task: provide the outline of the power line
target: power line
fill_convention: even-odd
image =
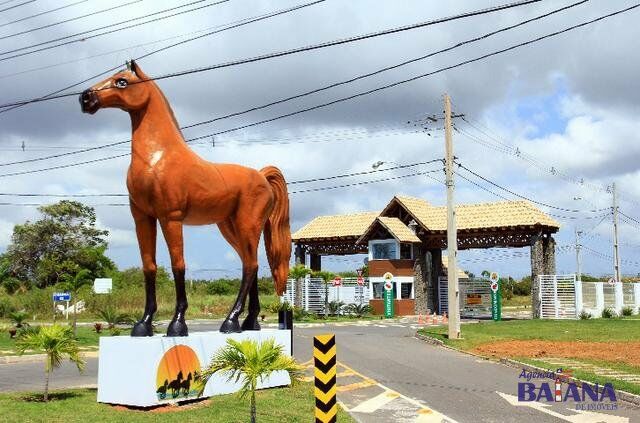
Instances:
[[[371,72],[359,75],[346,80],[334,83],[328,85],[274,101],[238,112],[229,114],[182,127],[181,129],[187,129],[252,112],[300,98],[343,85],[347,84],[403,66],[418,61],[426,59],[476,41],[482,40],[494,35],[523,25],[582,4],[589,0],[584,0],[567,6],[503,28],[455,44],[447,48],[443,49],[406,61]],[[0,166],[4,166],[44,160],[51,158],[61,157],[61,155],[55,155],[46,157],[1,164]],[[96,146],[68,154],[66,155],[78,154],[103,148],[103,146]],[[29,102],[43,101],[77,94],[73,93],[60,96],[44,98],[40,100],[32,100]],[[0,107],[17,106],[26,104],[26,102],[8,104]],[[104,147],[110,147],[114,144],[108,144]],[[220,66],[227,66],[230,64],[221,64]],[[129,141],[118,142],[123,144]]]
[[[22,3],[15,5],[2,9],[0,9],[0,12],[2,12],[16,8],[20,7],[21,6],[29,4],[34,2],[38,0],[29,0]]]
[[[88,1],[90,0],[81,0],[74,3],[69,4],[52,9],[32,15],[11,21],[6,23],[0,24],[0,27],[2,27],[17,23],[37,17],[57,11],[65,9]],[[3,4],[5,3],[0,3],[0,5]]]
[[[436,159],[424,162],[418,162],[406,164],[400,164],[396,166],[379,169],[357,172],[321,177],[311,178],[300,180],[296,180],[287,182],[287,185],[291,185],[304,184],[344,178],[373,174],[373,173],[388,172],[395,170],[403,169],[425,165],[442,161],[442,159]],[[119,193],[107,194],[103,193],[99,194],[57,194],[35,193],[8,193],[0,193],[0,196],[31,197],[47,197],[70,198],[112,197],[124,197],[129,195],[125,193]]]
[[[395,180],[413,177],[441,171],[438,169],[436,170],[424,171],[390,177],[339,185],[321,187],[288,192],[291,194],[299,194],[303,193],[324,191],[356,186],[365,185]],[[23,197],[33,197],[40,196],[45,197],[68,198],[110,197],[128,197],[128,194],[57,194],[53,195],[43,194],[19,194]],[[47,203],[22,203],[0,202],[0,206],[41,206]],[[129,203],[103,203],[101,204],[95,204],[95,206],[129,206]],[[317,182],[338,177],[348,177],[351,175],[341,175],[343,176],[316,178]],[[12,196],[16,194],[5,193],[0,195],[7,195]],[[386,171],[391,169],[376,170],[379,172]]]
[[[488,183],[510,194],[523,199],[539,205],[561,211],[568,212],[576,213],[585,212],[597,213],[608,210],[608,208],[597,209],[591,210],[586,210],[570,209],[556,206],[535,200],[515,192],[498,184],[471,170],[467,167],[458,162],[455,162],[458,166],[466,171]]]
[[[357,98],[397,86],[465,65],[499,54],[549,38],[599,21],[631,10],[640,7],[640,3],[634,6],[601,16],[597,18],[521,43],[474,58],[463,61],[456,64],[437,69],[437,70],[385,85],[369,90],[328,102],[309,107],[292,112],[283,114],[275,117],[254,122],[229,129],[187,140],[187,142],[202,139],[256,126],[326,107],[342,102]],[[69,167],[121,157],[125,155],[115,155],[96,160],[79,162],[72,164],[66,165],[63,167]],[[41,172],[51,170],[51,168],[44,168],[35,170],[0,175],[0,177],[13,176],[24,174]],[[128,140],[105,145],[110,146],[122,144],[129,142]],[[105,148],[103,146],[99,146],[93,149]],[[82,152],[89,151],[88,149]]]
[[[226,27],[184,40],[155,50],[138,57],[134,60],[139,60],[169,49],[192,41],[220,33],[232,29],[278,16],[296,11],[319,3],[326,0],[315,0],[308,3],[305,3],[288,8],[279,10],[268,14],[261,15],[230,23]],[[118,65],[99,73],[67,86],[34,99],[14,105],[10,107],[4,106],[0,106],[0,108],[6,107],[0,113],[7,112],[31,103],[52,99],[71,96],[68,94],[60,96],[58,94],[94,79],[119,69],[121,65]]]
[[[261,55],[238,60],[175,72],[151,78],[134,83],[142,83],[207,71],[233,66],[261,61],[319,49],[331,47],[402,32],[439,24],[465,18],[494,12],[530,4],[541,1],[542,0],[524,0],[524,1],[497,6],[490,8],[476,10],[433,20],[420,22],[414,24],[397,27],[379,31],[325,42]],[[33,99],[4,104],[0,108],[26,104],[77,95],[81,93],[77,92],[56,96],[46,96],[46,98]],[[311,4],[319,3],[326,0],[319,0]]]
[[[62,24],[97,15],[103,13],[111,11],[137,3],[141,2],[143,0],[135,0],[130,2],[97,11],[79,16],[52,23],[38,27],[29,29],[6,35],[0,36],[0,40],[14,37],[34,32]],[[22,21],[49,13],[53,12],[83,3],[89,0],[82,0],[77,2],[34,15],[1,25],[0,26],[1,27],[14,23]],[[26,50],[31,47],[25,47]],[[49,43],[48,41],[41,44]],[[1,55],[5,53],[0,53]]]
[[[122,27],[72,40],[67,39],[112,27],[137,20],[200,3],[207,0],[196,0],[196,1],[149,14],[85,31],[51,40],[0,52],[0,56],[4,56],[13,53],[15,53],[30,49],[32,50],[0,58],[0,62],[48,50],[98,37],[125,30],[155,22],[210,7],[229,2],[231,0],[219,0],[210,4],[203,5],[186,10],[159,17],[143,22],[136,23],[128,26]],[[60,43],[35,49],[33,48],[63,40],[69,40]]]

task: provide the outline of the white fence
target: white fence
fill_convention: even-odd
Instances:
[[[365,278],[364,285],[359,285],[356,278],[342,278],[340,286],[334,286],[330,280],[325,287],[324,279],[306,277],[302,283],[302,302],[303,308],[307,311],[317,313],[324,313],[325,305],[325,298],[328,293],[327,303],[335,301],[341,301],[346,305],[354,303],[358,305],[369,304],[370,295],[368,278]],[[281,302],[287,302],[294,305],[296,295],[295,290],[295,280],[290,278],[287,282],[287,291],[281,298]]]
[[[593,317],[600,317],[605,308],[611,309],[620,315],[623,308],[630,307],[635,314],[640,313],[640,283],[616,283],[612,284],[601,282],[583,282],[575,280],[575,275],[540,275],[537,282],[539,287],[538,293],[540,301],[540,317],[544,319],[574,319],[579,317],[582,311],[589,313]]]
[[[459,282],[459,308],[461,317],[470,317],[491,316],[491,298],[490,281],[482,279],[461,279]],[[441,314],[448,311],[448,285],[446,277],[439,277],[438,293],[439,297],[438,306],[438,313]]]

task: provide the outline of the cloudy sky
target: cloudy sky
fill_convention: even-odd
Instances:
[[[455,112],[465,114],[465,120],[456,119],[455,154],[465,166],[515,193],[556,208],[540,207],[563,225],[556,237],[559,247],[573,243],[575,227],[585,232],[584,271],[595,274],[612,274],[612,225],[608,209],[613,198],[606,188],[614,181],[619,186],[620,208],[626,215],[620,229],[622,272],[628,274],[640,273],[640,236],[639,211],[640,104],[638,44],[640,8],[619,15],[509,52],[345,102],[215,137],[215,148],[208,137],[192,146],[197,153],[212,161],[237,163],[257,168],[270,164],[280,167],[289,181],[369,170],[376,160],[406,164],[441,158],[444,154],[442,122],[430,123],[428,131],[412,123],[429,115],[442,115],[442,93],[451,94]],[[158,49],[251,18],[305,3],[287,0],[271,1],[67,0],[27,2],[16,0],[0,4],[0,102],[4,104],[49,94]],[[182,126],[243,110],[345,80],[427,54],[549,12],[574,2],[544,1],[529,5],[284,57],[159,80]],[[0,111],[0,193],[77,194],[124,193],[128,156],[60,169],[17,175],[10,174],[99,159],[128,152],[126,145],[28,163],[8,164],[129,139],[131,122],[121,110],[102,110],[93,116],[82,114],[75,95]],[[145,73],[157,76],[436,19],[501,4],[495,1],[458,2],[367,0],[327,0],[296,11],[187,42],[138,61]],[[455,64],[569,27],[633,5],[626,1],[608,2],[592,0],[517,28],[387,72],[292,101],[183,131],[186,138],[214,133],[331,101]],[[396,192],[420,197],[438,206],[446,201],[442,172],[421,176],[315,192],[291,194],[292,229],[296,230],[317,215],[381,210]],[[240,262],[214,226],[186,228],[186,260],[191,277],[238,276]],[[125,197],[99,197],[82,200],[96,206],[100,225],[111,231],[109,255],[122,267],[140,265],[129,208],[104,204],[127,202]],[[529,272],[529,249],[461,251],[462,267],[476,273],[488,268],[519,277]],[[13,225],[38,216],[37,208],[18,204],[55,202],[51,197],[22,198],[2,195],[0,210],[0,251],[9,243]],[[370,181],[441,168],[435,164],[291,187],[293,191]],[[455,201],[466,203],[502,200],[493,194],[458,178]],[[351,270],[362,264],[362,257],[335,257],[323,261],[330,270]],[[558,272],[575,272],[575,250],[559,249]],[[513,195],[468,174],[469,179],[502,196],[515,200]],[[166,246],[159,242],[159,263],[168,265]],[[75,92],[101,81],[102,76],[63,92]],[[124,6],[49,27],[55,23],[117,6]],[[262,272],[268,271],[261,251]],[[155,18],[159,20],[123,29]]]

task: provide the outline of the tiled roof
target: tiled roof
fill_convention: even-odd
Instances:
[[[393,217],[377,217],[377,219],[373,222],[365,232],[365,234],[374,228],[377,223],[381,224],[385,229],[400,242],[413,242],[417,243],[421,242],[419,238],[415,235],[413,231],[404,224],[400,219]]]
[[[341,215],[321,216],[317,217],[296,232],[291,235],[293,241],[347,237],[360,237],[376,218],[380,214],[377,212],[362,213]]]
[[[542,226],[558,228],[560,224],[527,201],[504,201],[490,203],[468,204],[461,204],[456,206],[456,221],[458,230],[483,229],[525,226]],[[393,199],[399,201],[428,231],[447,231],[447,214],[446,207],[435,207],[423,200],[413,197],[397,196]]]

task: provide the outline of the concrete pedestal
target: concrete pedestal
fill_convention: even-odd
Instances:
[[[272,337],[277,344],[282,344],[284,353],[291,354],[291,330],[264,329],[260,331],[246,331],[241,333],[225,334],[218,332],[195,332],[186,337],[168,337],[159,335],[152,337],[132,337],[128,336],[100,337],[97,402],[145,407],[197,398],[198,387],[194,381],[196,375],[208,365],[213,355],[224,346],[229,338],[237,340],[251,339],[262,342]],[[242,384],[228,381],[225,375],[220,374],[212,377],[204,390],[203,397],[237,392]],[[286,372],[275,372],[257,386],[264,388],[289,385],[291,380]]]

